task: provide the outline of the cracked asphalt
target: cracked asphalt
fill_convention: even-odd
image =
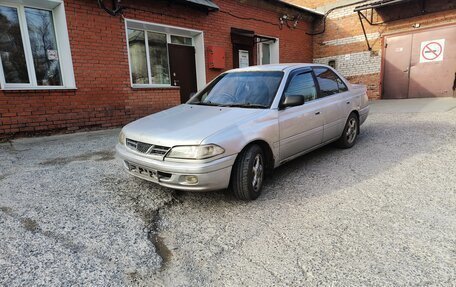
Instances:
[[[279,168],[265,183],[263,196],[253,202],[238,202],[225,192],[199,193],[176,192],[130,177],[123,172],[113,153],[117,130],[30,139],[22,139],[0,145],[0,286],[110,285],[115,286],[412,286],[456,286],[456,110],[441,112],[387,112],[379,108],[362,127],[358,142],[352,149],[342,150],[328,146],[297,159]]]

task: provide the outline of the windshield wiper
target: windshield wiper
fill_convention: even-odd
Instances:
[[[233,103],[231,104],[227,104],[221,105],[219,106],[226,107],[235,107],[252,108],[259,108],[261,109],[268,108],[268,106],[259,104],[245,103]]]
[[[221,104],[217,103],[213,103],[209,101],[207,102],[192,102],[188,104],[192,104],[197,105],[214,106],[221,106]]]

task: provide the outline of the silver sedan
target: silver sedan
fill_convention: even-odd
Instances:
[[[125,126],[121,131],[116,149],[126,171],[135,176],[174,189],[197,191],[205,191],[230,188],[237,198],[248,200],[256,199],[261,194],[265,170],[272,170],[286,162],[332,142],[343,148],[349,148],[354,145],[362,123],[366,120],[369,110],[365,86],[351,84],[336,71],[326,65],[306,64],[281,64],[258,66],[231,70],[220,75],[186,103],[140,119]]]

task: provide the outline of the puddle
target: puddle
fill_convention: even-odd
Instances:
[[[34,233],[41,230],[39,224],[34,220],[30,218],[25,218],[20,220],[23,226],[25,229]]]
[[[4,180],[5,179],[12,174],[1,174],[0,177],[0,181]]]
[[[155,247],[156,251],[156,252],[162,259],[162,268],[166,267],[167,263],[172,259],[173,254],[169,248],[168,248],[164,242],[164,238],[158,235],[159,234],[155,234],[151,236],[151,240]]]
[[[9,215],[12,214],[13,210],[13,209],[9,207],[1,206],[0,208],[0,212],[1,211],[4,213]]]
[[[62,165],[77,161],[85,161],[89,160],[102,161],[107,161],[115,159],[114,152],[115,151],[99,151],[101,152],[96,152],[70,157],[65,157],[57,158],[50,160],[44,161],[39,164],[43,165]]]

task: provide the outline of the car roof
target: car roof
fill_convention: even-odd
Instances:
[[[239,72],[260,71],[290,71],[299,68],[315,66],[327,66],[325,65],[320,64],[304,63],[285,63],[281,64],[276,64],[260,65],[252,66],[241,68],[234,69],[227,71],[228,73],[235,72]]]

